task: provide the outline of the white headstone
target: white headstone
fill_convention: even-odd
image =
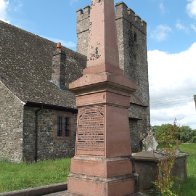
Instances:
[[[147,151],[156,151],[158,144],[153,134],[152,129],[150,129],[147,133],[146,139],[145,137],[142,142],[144,146],[144,150]]]

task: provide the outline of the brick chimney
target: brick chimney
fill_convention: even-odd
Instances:
[[[61,43],[57,43],[56,48],[53,54],[52,63],[52,71],[51,82],[53,83],[60,88],[63,89],[65,88],[65,71],[66,59],[66,55],[64,51],[62,50]]]

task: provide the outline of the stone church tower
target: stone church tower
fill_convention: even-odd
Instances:
[[[116,23],[118,38],[118,46],[119,52],[120,66],[129,79],[135,82],[137,86],[136,92],[131,96],[129,114],[129,118],[131,134],[132,142],[132,151],[135,152],[140,150],[140,145],[142,137],[149,127],[150,123],[149,98],[148,68],[147,55],[147,51],[146,22],[142,20],[139,16],[137,16],[133,10],[129,9],[125,3],[121,2],[121,3],[116,4]],[[82,54],[87,55],[88,38],[89,28],[90,6],[88,6],[83,9],[77,10],[77,52]]]

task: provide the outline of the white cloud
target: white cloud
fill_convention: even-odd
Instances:
[[[68,48],[75,50],[76,48],[76,43],[75,43],[71,41],[61,41],[62,45],[63,45]]]
[[[79,1],[80,0],[70,0],[70,3],[71,5]]]
[[[23,7],[23,4],[21,0],[12,0],[10,3],[10,9],[15,12],[20,12],[22,7]]]
[[[76,44],[74,42],[70,41],[66,41],[55,38],[53,38],[49,39],[57,43],[60,42],[63,46],[73,50],[77,49],[76,48]]]
[[[7,0],[0,0],[0,20],[2,20],[8,22],[7,16],[7,12],[9,1]]]
[[[163,25],[161,24],[157,26],[151,33],[151,38],[159,42],[165,41],[167,39],[168,35],[172,30],[168,25]]]
[[[13,15],[14,12],[20,12],[21,9],[23,5],[21,0],[0,0],[0,20],[2,20],[9,23],[12,18],[11,16],[12,14]],[[9,14],[11,13],[11,15]]]
[[[188,15],[191,17],[196,17],[196,0],[188,0],[188,3],[186,8],[187,10]]]
[[[176,24],[176,28],[181,31],[185,31],[183,32],[188,33],[189,31],[189,27],[188,27],[180,22],[179,20]]]
[[[186,50],[179,53],[174,54],[170,54],[165,52],[156,50],[148,52],[149,70],[150,93],[151,97],[151,119],[152,124],[174,123],[173,122],[176,117],[178,121],[181,125],[188,125],[196,129],[196,112],[193,97],[194,94],[196,94],[196,76],[195,78],[196,68],[195,64],[196,60],[196,41],[190,48]]]
[[[191,29],[195,32],[196,32],[196,25],[192,24],[191,25]]]
[[[188,33],[194,32],[192,33],[196,32],[196,25],[194,24],[185,24],[187,25],[184,24],[180,21],[179,20],[176,24],[176,28],[177,30],[190,34]]]
[[[162,1],[159,5],[159,8],[162,14],[163,14],[167,11],[166,10],[165,6]]]
[[[57,38],[49,37],[43,35],[40,37],[45,37],[45,38],[54,42],[59,43],[59,41],[62,45],[63,46],[73,50],[76,50],[76,43],[72,42],[73,41],[68,41],[62,40]]]

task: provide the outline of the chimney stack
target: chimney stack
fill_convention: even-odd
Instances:
[[[64,51],[62,50],[61,43],[57,43],[56,48],[53,54],[52,63],[52,72],[51,81],[57,86],[62,89],[66,88],[65,87],[65,73],[66,59],[66,55]]]

